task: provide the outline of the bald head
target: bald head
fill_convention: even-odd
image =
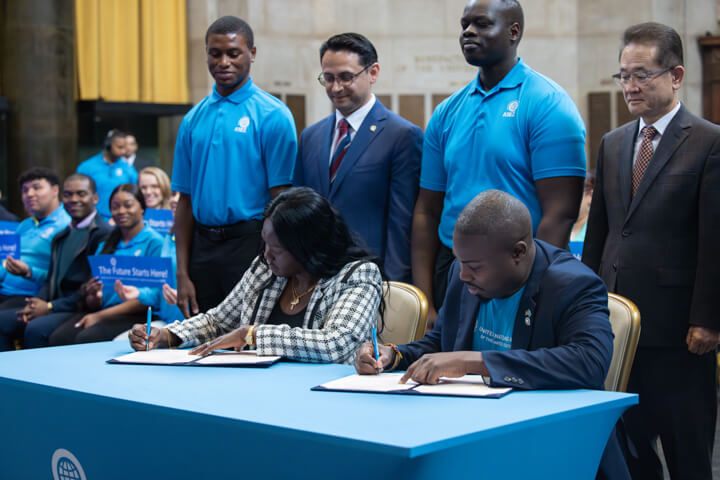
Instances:
[[[457,220],[453,237],[453,251],[460,265],[459,279],[465,282],[470,293],[486,298],[504,298],[518,291],[528,279],[535,257],[535,247],[532,237],[532,226],[530,214],[525,206],[513,196],[499,190],[488,190],[476,196],[463,210]]]
[[[455,227],[456,232],[466,235],[482,235],[497,241],[502,244],[511,245],[520,240],[531,242],[532,238],[532,221],[528,210],[521,201],[509,194],[498,190],[488,190],[479,194],[463,209],[458,218]]]
[[[501,17],[506,25],[518,24],[520,28],[520,37],[524,29],[524,14],[521,5],[517,0],[469,0],[466,5],[465,11],[472,10],[473,7],[478,6],[482,8],[486,8],[492,10],[497,16]],[[520,38],[517,39],[518,43]]]

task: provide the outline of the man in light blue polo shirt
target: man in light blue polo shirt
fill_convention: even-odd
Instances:
[[[515,0],[472,0],[467,5],[461,19],[460,45],[467,62],[479,68],[477,77],[465,87],[441,103],[434,112],[425,134],[419,196],[414,212],[412,245],[413,281],[432,299],[428,327],[432,325],[443,300],[449,265],[452,261],[452,235],[455,222],[460,212],[478,193],[491,189],[506,191],[521,200],[531,212],[534,233],[539,238],[560,247],[566,247],[571,229],[578,212],[586,166],[584,147],[585,128],[577,109],[565,91],[556,83],[531,69],[516,55],[523,28],[523,12]]]
[[[58,197],[59,179],[56,173],[49,169],[37,167],[23,173],[18,180],[22,193],[22,199],[26,210],[32,214],[18,225],[16,233],[20,235],[20,258],[8,256],[2,260],[0,268],[0,310],[24,306],[24,298],[36,295],[46,280],[51,258],[51,245],[53,237],[70,223],[71,219],[60,204]]]
[[[250,76],[250,68],[255,56],[253,33],[249,25],[239,18],[227,16],[216,20],[209,28],[206,35],[206,50],[209,70],[216,82],[212,92],[186,115],[178,132],[172,176],[172,189],[181,193],[176,213],[178,305],[187,317],[216,306],[227,296],[259,251],[262,211],[271,198],[290,185],[297,148],[296,134],[292,115],[284,104],[255,85]]]
[[[116,186],[125,183],[137,184],[138,175],[136,169],[124,160],[126,153],[126,139],[127,133],[113,128],[108,132],[105,142],[103,151],[81,163],[77,168],[77,172],[91,177],[95,182],[99,199],[97,206],[97,210],[105,221],[109,221],[111,217],[109,202],[111,193]]]

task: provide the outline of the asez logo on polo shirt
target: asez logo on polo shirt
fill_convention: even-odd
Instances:
[[[507,107],[507,110],[503,113],[502,117],[514,117],[517,109],[518,109],[519,103],[517,100],[514,100],[509,103]]]
[[[235,132],[244,133],[246,133],[248,127],[250,123],[250,121],[249,117],[245,116],[238,120],[238,124],[234,129]]]

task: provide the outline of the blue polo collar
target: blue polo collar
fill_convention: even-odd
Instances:
[[[242,102],[252,94],[253,84],[252,77],[248,77],[247,82],[239,89],[228,96],[224,96],[220,95],[217,91],[217,85],[213,85],[212,93],[209,99],[209,103],[216,103],[225,100],[229,101],[235,104],[239,104]]]
[[[524,62],[520,56],[516,64],[501,81],[488,91],[483,90],[480,80],[479,73],[477,74],[474,88],[472,93],[486,96],[503,89],[512,89],[523,83],[527,75],[529,68]]]
[[[31,217],[35,226],[38,227],[45,224],[49,223],[53,223],[57,221],[59,215],[61,215],[61,212],[64,212],[64,208],[62,204],[52,212],[52,213],[41,220],[38,221],[36,217]]]

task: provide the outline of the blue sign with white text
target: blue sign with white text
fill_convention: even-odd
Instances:
[[[0,221],[0,233],[15,233],[17,228],[19,224],[18,222],[4,221]]]
[[[152,209],[148,208],[145,210],[144,219],[148,225],[161,234],[168,234],[174,222],[171,210],[165,209]]]
[[[150,287],[159,288],[165,283],[169,283],[172,267],[171,259],[166,257],[157,257],[101,255],[88,256],[92,274],[106,285],[112,285],[116,280],[120,280],[123,284],[139,287]]]
[[[4,259],[9,255],[14,258],[19,259],[20,253],[20,235],[13,232],[0,231],[0,258]]]

